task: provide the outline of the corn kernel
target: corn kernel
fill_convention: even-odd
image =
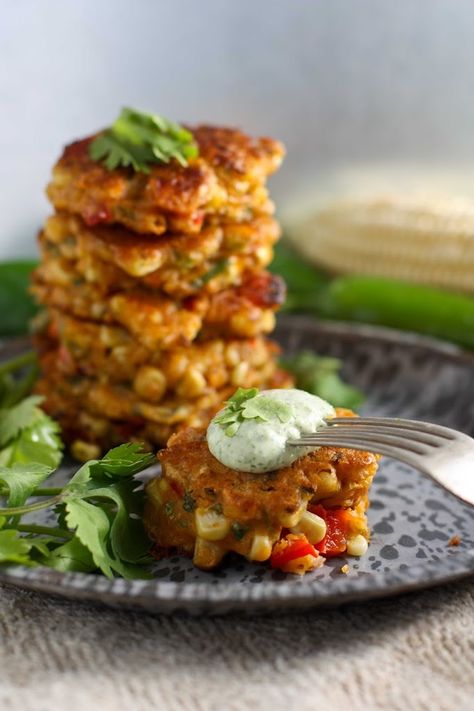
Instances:
[[[162,365],[163,370],[167,379],[171,385],[174,385],[179,379],[183,377],[189,364],[189,359],[183,352],[179,351],[174,353],[173,352],[167,353]]]
[[[206,388],[207,384],[206,380],[202,373],[197,368],[189,368],[186,372],[176,388],[177,394],[181,397],[196,397],[203,393]]]
[[[262,246],[257,249],[255,254],[258,264],[263,267],[267,266],[272,260],[273,256],[273,249],[268,246]]]
[[[164,478],[161,478],[157,480],[158,482],[157,486],[160,492],[165,496],[171,494],[173,490],[172,489],[169,484]]]
[[[232,366],[236,366],[239,364],[240,358],[239,348],[235,344],[231,344],[226,346],[225,353],[225,357],[227,365]]]
[[[308,511],[305,511],[302,515],[297,525],[290,529],[292,533],[304,533],[311,544],[316,544],[323,540],[326,534],[326,524],[323,518],[315,514]]]
[[[106,326],[102,326],[99,331],[99,336],[101,344],[106,347],[114,347],[122,344],[128,340],[125,336],[123,331],[119,329]]]
[[[221,561],[225,552],[219,544],[203,539],[197,535],[194,548],[193,563],[198,567],[204,569],[211,569],[217,566]]]
[[[234,368],[231,377],[231,384],[235,386],[242,386],[244,383],[249,370],[249,366],[248,362],[241,362]]]
[[[94,303],[91,307],[91,312],[92,318],[99,320],[103,318],[104,315],[106,310],[106,306],[104,304],[100,303]]]
[[[304,507],[300,507],[297,511],[293,512],[287,513],[280,517],[280,523],[283,527],[288,528],[292,528],[297,526],[300,520],[305,509]]]
[[[122,346],[117,346],[112,349],[111,356],[119,363],[123,365],[127,365],[129,361],[129,357],[130,355],[129,351],[129,347],[125,345],[120,345]]]
[[[319,482],[318,480],[317,490],[319,498],[324,498],[328,496],[332,495],[338,492],[341,488],[341,484],[337,477],[336,473],[334,469],[331,470],[319,472],[318,476]]]
[[[251,337],[257,335],[260,325],[258,320],[252,320],[247,313],[238,312],[230,318],[230,329],[239,336],[244,337]]]
[[[54,241],[60,241],[63,239],[65,232],[65,227],[62,220],[60,216],[56,215],[51,215],[46,221],[44,228],[45,233],[48,237]]]
[[[75,440],[71,446],[71,452],[73,457],[78,460],[83,462],[100,457],[100,446],[80,440]]]
[[[172,425],[185,420],[189,416],[192,409],[190,406],[186,405],[175,407],[170,407],[154,405],[144,402],[139,402],[136,407],[138,415],[154,423]]]
[[[197,508],[195,512],[195,520],[198,536],[207,541],[215,541],[223,539],[230,532],[230,523],[225,516],[209,509]]]
[[[106,420],[92,415],[85,411],[78,413],[78,418],[79,422],[82,427],[87,429],[93,434],[97,437],[101,437],[105,435],[109,427],[109,422]]]
[[[262,332],[267,333],[273,331],[276,325],[276,317],[273,311],[265,311],[262,316],[260,320],[260,328]]]
[[[165,377],[160,369],[150,366],[142,366],[138,371],[135,377],[133,385],[135,392],[141,397],[151,402],[155,403],[160,401],[164,395],[167,387],[167,382]]]
[[[359,557],[364,555],[368,549],[368,543],[365,537],[359,534],[347,540],[347,554]]]
[[[281,571],[299,575],[303,575],[307,572],[323,565],[325,559],[321,556],[315,557],[310,554],[299,558],[293,559],[281,566]]]
[[[272,543],[268,535],[264,534],[255,534],[253,540],[248,556],[248,560],[261,562],[266,560],[270,557],[272,550]]]
[[[164,493],[161,489],[161,480],[156,478],[151,480],[147,485],[146,489],[146,493],[147,501],[152,501],[150,502],[158,507],[163,506],[163,495]]]

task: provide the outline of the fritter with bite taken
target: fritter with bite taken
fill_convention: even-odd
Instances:
[[[187,429],[171,437],[166,448],[159,453],[163,475],[147,484],[148,502],[145,511],[145,526],[155,545],[154,552],[159,557],[175,552],[191,556],[196,566],[205,569],[215,568],[228,552],[235,552],[251,561],[265,561],[271,559],[274,566],[289,572],[301,573],[323,563],[325,557],[347,553],[359,556],[366,551],[369,534],[365,512],[368,506],[368,491],[377,468],[378,456],[368,452],[322,447],[298,459],[288,466],[262,474],[239,471],[225,466],[212,455],[203,429]],[[312,552],[297,556],[283,552],[298,546],[310,544]],[[352,412],[338,409],[337,416],[351,416]]]

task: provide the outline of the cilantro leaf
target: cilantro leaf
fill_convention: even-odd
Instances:
[[[57,467],[61,460],[63,446],[59,436],[59,428],[56,422],[46,415],[38,406],[43,399],[36,396],[29,396],[14,407],[0,409],[0,462],[0,466],[11,466],[31,462],[47,465],[51,470]]]
[[[231,424],[230,424],[225,428],[225,432],[226,436],[231,437],[235,436],[239,428],[241,423],[238,421],[236,421]]]
[[[113,502],[115,510],[109,511],[110,533],[109,538],[111,550],[115,558],[131,563],[140,563],[148,559],[148,551],[150,547],[150,542],[146,536],[140,515],[143,509],[144,497],[143,491],[135,491],[139,482],[133,481],[125,481],[120,483],[97,488],[89,488],[82,493],[82,499],[104,499]]]
[[[154,455],[142,452],[140,446],[135,444],[125,444],[111,450],[100,460],[94,460],[83,465],[64,488],[62,496],[63,503],[57,507],[60,521],[74,530],[78,539],[90,552],[96,566],[110,578],[114,572],[127,578],[148,577],[146,571],[133,567],[150,561],[148,554],[150,543],[145,533],[142,521],[144,498],[144,491],[136,489],[141,485],[131,477],[156,461]],[[93,527],[98,527],[95,535]]]
[[[21,538],[30,545],[30,558],[36,562],[40,561],[41,562],[50,555],[50,546],[54,549],[58,544],[58,539],[53,536],[40,536],[35,535],[31,536],[28,536]]]
[[[40,484],[46,480],[53,470],[45,464],[34,463],[32,464],[16,464],[11,467],[0,466],[0,483],[7,487],[9,491],[8,500],[8,505],[12,507],[22,506]]]
[[[31,545],[27,539],[18,535],[18,531],[11,529],[0,530],[0,563],[15,563],[30,566],[34,564],[29,555]]]
[[[78,539],[90,552],[95,565],[98,568],[109,578],[113,578],[113,561],[107,549],[107,539],[110,529],[110,522],[104,510],[82,499],[68,499],[65,504],[66,514],[66,520],[68,527],[74,531]]]
[[[239,416],[239,410],[232,410],[224,409],[221,414],[217,415],[214,419],[214,421],[222,425],[229,424],[236,422],[236,421]]]
[[[127,443],[111,449],[99,460],[92,460],[83,464],[73,477],[69,481],[65,488],[65,491],[81,490],[87,482],[93,479],[104,479],[104,484],[108,485],[110,479],[122,479],[133,476],[156,462],[155,455],[142,451],[141,446],[135,443]]]
[[[227,405],[233,404],[239,409],[245,401],[254,398],[259,392],[258,388],[250,388],[246,389],[241,387],[239,387],[232,397],[227,401]]]
[[[310,351],[303,351],[292,357],[281,359],[281,366],[295,376],[297,387],[320,397],[330,402],[333,406],[353,409],[359,406],[365,398],[361,391],[343,381],[339,374],[342,364],[339,359],[320,356]]]
[[[104,477],[112,479],[130,477],[157,462],[154,454],[143,451],[141,445],[134,443],[127,443],[116,447],[110,450],[102,459],[90,464],[90,473],[92,478]]]
[[[132,477],[156,461],[154,455],[142,451],[138,444],[125,444],[111,450],[100,460],[93,460],[83,465],[63,488],[43,489],[41,495],[50,498],[43,501],[26,503],[52,471],[54,456],[42,447],[51,446],[56,453],[59,440],[56,425],[36,407],[38,400],[32,397],[25,405],[7,410],[7,421],[3,423],[3,441],[15,437],[2,452],[24,461],[7,467],[0,462],[0,483],[8,499],[8,508],[1,509],[0,529],[0,562],[14,562],[29,565],[42,564],[59,570],[100,571],[108,577],[149,578],[150,574],[143,566],[151,560],[148,554],[150,543],[143,526],[144,491],[141,482]],[[19,524],[21,516],[41,508],[53,508],[59,527]],[[37,454],[49,463],[32,463],[30,458]],[[11,417],[11,410],[15,410],[15,417]]]
[[[171,159],[175,159],[183,166],[187,166],[190,159],[197,157],[198,149],[191,133],[179,125],[158,115],[139,111],[129,108],[124,108],[116,121],[104,132],[95,137],[89,147],[89,156],[96,161],[103,161],[108,170],[113,170],[119,167],[132,167],[135,171],[149,173],[151,163],[168,163]]]
[[[225,430],[225,434],[230,437],[234,436],[237,432],[243,420],[242,413],[243,404],[250,399],[254,398],[259,392],[257,388],[246,388],[239,387],[229,400],[225,404],[225,408],[213,418],[213,422],[221,425]]]
[[[0,409],[5,409],[13,406],[25,398],[30,392],[38,373],[38,368],[36,354],[32,351],[28,351],[0,363]]]
[[[252,419],[257,419],[266,422],[276,418],[283,422],[288,422],[292,415],[292,408],[288,404],[260,394],[258,388],[239,388],[234,394],[225,404],[225,408],[213,418],[213,422],[221,425],[224,429],[227,436],[232,437],[237,433],[240,426],[245,420]]]
[[[114,553],[120,560],[137,565],[143,565],[151,562],[150,549],[150,540],[145,530],[143,522],[143,511],[145,500],[144,491],[129,491],[130,482],[116,485],[122,500],[122,506],[118,509],[111,528],[111,546]],[[148,577],[147,575],[135,576],[133,577]]]
[[[78,537],[74,536],[72,539],[54,549],[49,555],[42,560],[42,564],[62,572],[76,571],[81,572],[91,572],[97,568],[90,552],[88,548],[82,544]]]
[[[108,170],[112,171],[119,167],[132,167],[135,171],[150,172],[147,163],[150,159],[148,151],[140,147],[121,141],[111,133],[104,133],[96,137],[91,144],[89,150],[91,158],[96,161],[103,160]]]
[[[340,377],[337,373],[327,373],[325,376],[314,379],[314,386],[317,390],[320,397],[337,407],[342,407],[350,409],[355,409],[361,405],[366,398],[361,391],[354,387],[342,381]]]
[[[62,443],[58,435],[59,427],[49,416],[43,415],[31,426],[21,431],[15,440],[2,450],[0,450],[0,464],[12,466],[12,465],[33,462],[47,466],[51,471],[59,465],[62,457]]]
[[[0,337],[10,336],[27,334],[29,322],[34,316],[38,309],[29,291],[30,280],[33,269],[37,266],[37,262],[32,260],[15,259],[0,263]],[[0,365],[0,381],[2,378],[2,369]]]
[[[24,429],[32,425],[38,417],[40,413],[38,406],[41,402],[42,398],[38,396],[30,396],[11,408],[0,410],[0,446],[4,446],[13,439]]]
[[[270,421],[276,418],[284,423],[289,421],[292,415],[292,407],[286,403],[261,395],[260,395],[252,399],[248,400],[243,404],[242,411],[242,417],[245,419],[257,418],[264,421]]]

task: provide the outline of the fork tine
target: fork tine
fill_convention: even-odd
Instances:
[[[428,475],[435,481],[464,502],[474,505],[474,439],[466,434],[443,426],[400,418],[345,418],[328,418],[326,422],[328,426],[303,436],[297,440],[289,440],[288,445],[318,447],[325,446],[375,452],[401,461]]]
[[[361,451],[372,451],[378,454],[385,455],[406,463],[416,468],[420,466],[420,455],[413,450],[401,449],[395,446],[378,442],[376,443],[372,441],[369,443],[354,436],[353,438],[344,437],[344,439],[335,441],[332,438],[322,437],[317,441],[313,440],[310,441],[300,440],[288,443],[291,444],[297,444],[313,446],[324,446],[355,449]]]
[[[335,425],[329,428],[329,431],[335,434],[336,432],[341,435],[347,435],[351,436],[355,434],[359,435],[362,434],[369,436],[385,435],[396,435],[434,447],[439,447],[446,443],[446,439],[442,437],[421,431],[400,427],[396,427],[381,425],[359,424],[356,428],[349,425],[346,428],[345,423],[340,425]]]
[[[377,425],[389,427],[402,427],[408,430],[427,433],[445,438],[451,440],[457,439],[457,432],[445,426],[427,422],[401,418],[381,417],[337,417],[335,418],[328,418],[326,421],[329,426],[344,424],[352,427],[356,427],[366,425]]]
[[[373,436],[364,433],[360,434],[354,431],[341,433],[338,428],[333,432],[323,433],[323,432],[312,435],[306,435],[297,440],[292,440],[289,444],[305,444],[319,446],[323,440],[332,446],[341,447],[345,447],[348,441],[356,441],[360,444],[364,445],[367,451],[376,448],[379,444],[384,445],[393,446],[403,451],[409,451],[415,454],[422,455],[428,454],[430,450],[427,446],[422,443],[394,435],[379,435]]]

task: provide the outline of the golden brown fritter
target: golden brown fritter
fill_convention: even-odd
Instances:
[[[352,537],[359,534],[369,537],[365,513],[368,503],[367,493],[377,468],[378,457],[371,453],[345,449],[321,448],[298,460],[288,467],[262,474],[248,473],[230,469],[219,462],[209,451],[204,429],[186,429],[172,436],[166,448],[159,453],[163,476],[147,484],[148,503],[145,512],[145,524],[151,538],[155,541],[158,553],[166,554],[172,549],[194,555],[194,562],[201,567],[214,568],[228,551],[234,551],[253,560],[264,560],[270,557],[273,544],[280,538],[283,530],[296,528],[304,516],[307,506],[341,507],[347,510],[347,536]],[[209,523],[215,521],[216,533],[211,530],[202,531],[202,521]],[[340,416],[353,414],[347,411],[338,410]]]
[[[231,469],[220,463],[209,451],[205,430],[186,430],[171,437],[167,447],[159,453],[164,476],[170,485],[176,485],[178,489],[192,491],[198,506],[208,507],[216,503],[221,504],[225,515],[246,524],[257,519],[265,519],[281,521],[297,512],[307,502],[344,507],[355,506],[365,499],[377,466],[378,456],[369,452],[323,447],[297,460],[290,466],[264,474],[247,473]]]
[[[121,442],[130,441],[142,442],[149,448],[164,444],[172,433],[186,427],[206,427],[213,415],[221,408],[223,403],[235,390],[235,386],[229,384],[220,388],[209,388],[191,398],[186,394],[171,391],[153,403],[153,393],[148,387],[143,393],[129,387],[119,386],[112,383],[82,376],[75,371],[66,372],[65,366],[58,367],[54,355],[44,353],[41,357],[43,374],[36,383],[35,392],[44,397],[43,409],[60,423],[63,438],[72,448],[73,453],[80,458],[77,442],[86,443],[95,447],[96,454],[85,454],[85,458],[92,457]],[[294,384],[291,375],[277,368],[273,360],[253,370],[246,382],[261,388],[290,387]]]
[[[99,284],[108,289],[130,289],[140,283],[151,288],[157,289],[177,298],[183,298],[198,292],[213,293],[227,287],[240,284],[246,271],[267,267],[273,256],[273,246],[279,236],[278,223],[271,217],[261,217],[250,223],[226,223],[205,228],[197,235],[179,235],[171,236],[137,235],[119,226],[107,226],[87,227],[80,218],[59,212],[48,219],[39,239],[43,261],[49,263],[49,270],[66,283],[71,278],[66,275],[73,270],[76,278]]]
[[[67,441],[82,448],[83,457],[128,439],[142,440],[149,446],[163,443],[175,430],[189,426],[205,426],[220,405],[238,386],[283,387],[292,385],[291,377],[276,366],[277,347],[262,336],[274,328],[276,311],[286,295],[282,280],[264,271],[271,260],[279,230],[265,184],[267,178],[280,166],[284,151],[282,145],[268,138],[252,138],[237,130],[200,125],[192,130],[200,153],[185,168],[176,161],[153,165],[148,174],[121,167],[111,171],[88,155],[93,136],[71,143],[57,162],[47,192],[55,210],[40,234],[41,263],[33,277],[32,290],[49,321],[34,336],[43,371],[37,389],[46,395],[45,408],[60,421]]]
[[[119,385],[83,376],[66,376],[50,367],[42,380],[47,380],[50,386],[54,384],[55,394],[63,397],[71,403],[79,404],[90,413],[113,420],[122,421],[131,421],[135,419],[162,424],[174,425],[187,419],[193,411],[218,407],[235,388],[225,388],[219,391],[209,389],[199,396],[192,399],[179,397],[173,393],[156,403],[142,399],[130,388],[124,385]],[[49,362],[44,357],[42,363]]]
[[[88,225],[119,223],[139,233],[161,234],[168,231],[191,233],[199,232],[206,217],[222,217],[235,221],[246,221],[255,214],[269,214],[274,210],[264,186],[265,179],[279,167],[284,154],[283,145],[269,138],[254,139],[237,130],[208,126],[199,126],[191,130],[199,147],[200,155],[185,167],[172,160],[169,164],[154,165],[148,175],[122,168],[111,171],[89,157],[89,146],[94,136],[73,143],[67,147],[53,170],[53,178],[47,190],[49,198],[56,209],[80,215]]]
[[[46,330],[35,335],[34,342],[39,353],[41,368],[47,373],[54,371],[59,373],[91,377],[114,384],[121,383],[128,384],[141,397],[152,402],[158,402],[168,393],[174,392],[180,397],[192,399],[211,389],[218,389],[226,386],[241,387],[252,387],[257,382],[261,382],[261,371],[273,366],[279,349],[275,343],[262,337],[230,340],[216,339],[201,343],[197,342],[185,347],[177,347],[168,351],[148,349],[137,344],[124,329],[77,320],[55,311]]]
[[[96,285],[82,283],[74,285],[54,283],[41,278],[45,272],[45,263],[39,267],[33,279],[32,292],[40,304],[62,310],[79,318],[93,320],[104,323],[121,325],[128,329],[138,342],[149,348],[169,348],[179,344],[189,343],[195,339],[202,326],[202,315],[197,309],[193,310],[162,296],[148,293],[142,290],[123,292],[106,297]]]
[[[227,337],[251,338],[272,331],[275,321],[274,312],[285,296],[285,288],[281,278],[265,272],[246,275],[242,286],[227,289],[210,296],[200,295],[178,302],[149,289],[139,288],[107,294],[106,285],[85,282],[69,264],[58,272],[55,261],[44,260],[33,275],[32,292],[40,304],[63,311],[78,318],[120,325],[128,330],[137,341],[149,348],[168,349],[177,345],[192,342],[199,334],[206,338]]]

